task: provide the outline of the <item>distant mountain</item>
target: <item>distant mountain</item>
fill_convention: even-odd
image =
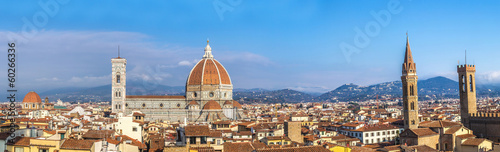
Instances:
[[[368,86],[360,86],[352,84],[348,84],[340,86],[336,89],[326,93],[318,97],[320,101],[361,101],[375,99],[378,94],[380,99],[384,99],[401,98],[402,94],[402,85],[401,81],[395,81],[391,82],[387,82]],[[443,98],[454,97],[458,97],[458,82],[452,80],[444,77],[439,76],[425,80],[418,80],[418,86],[419,100],[425,100]]]
[[[93,101],[97,102],[104,101],[110,101],[111,97],[111,84],[100,86],[89,88],[64,88],[51,90],[39,93],[42,98],[49,97],[49,99],[60,99],[64,101],[84,102]],[[185,86],[168,86],[145,82],[139,81],[128,81],[127,84],[127,95],[168,95],[177,94],[181,93],[184,94]]]
[[[361,86],[354,84],[345,84],[329,92],[322,94],[316,94],[306,93],[290,89],[274,90],[268,90],[259,88],[247,89],[243,89],[237,88],[233,90],[233,100],[239,100],[244,103],[281,103],[286,102],[290,103],[305,102],[315,102],[328,101],[332,102],[345,101],[363,101],[376,99],[378,94],[379,99],[388,99],[401,98],[402,94],[402,85],[401,81],[393,81],[367,86]],[[51,90],[45,92],[39,93],[42,98],[49,97],[50,100],[60,99],[64,101],[85,102],[92,101],[110,101],[111,97],[111,84],[89,88],[63,88]],[[458,82],[452,80],[444,77],[436,77],[425,80],[418,80],[419,100],[432,100],[444,98],[458,98]],[[168,86],[139,81],[129,81],[127,84],[127,95],[184,95],[185,91],[185,86]],[[494,85],[476,85],[477,97],[496,97],[500,96],[500,86]],[[18,96],[18,99],[22,100],[23,96]]]
[[[273,103],[282,103],[286,102],[289,103],[304,102],[308,102],[315,101],[314,96],[301,92],[289,89],[285,89],[272,91],[262,90],[258,89],[260,90],[251,91],[239,92],[235,91],[233,94],[233,99],[236,100],[242,100],[247,103],[251,103],[255,102],[262,103],[260,102]]]

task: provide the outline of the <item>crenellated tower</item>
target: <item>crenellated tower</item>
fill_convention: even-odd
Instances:
[[[477,112],[476,101],[476,94],[475,89],[476,91],[475,80],[475,65],[471,65],[465,64],[463,65],[459,65],[457,66],[457,70],[459,78],[459,82],[460,102],[461,122],[465,127],[470,128],[470,115],[472,114],[476,114]]]
[[[407,35],[406,49],[404,62],[402,68],[402,76],[401,76],[403,92],[403,100],[404,122],[404,129],[414,129],[418,128],[419,121],[418,116],[418,90],[417,86],[418,78],[416,71],[416,65],[413,60],[412,53],[410,48],[408,36]]]

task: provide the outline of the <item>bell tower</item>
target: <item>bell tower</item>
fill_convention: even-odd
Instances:
[[[470,114],[474,114],[477,112],[476,101],[476,97],[475,74],[476,68],[475,70],[475,65],[470,65],[466,64],[457,66],[457,70],[459,78],[459,80],[460,104],[461,122],[465,127],[470,128],[470,125],[469,120]]]
[[[417,86],[418,78],[416,71],[416,64],[414,63],[409,43],[408,34],[407,36],[406,49],[404,62],[402,68],[402,77],[401,75],[403,94],[403,100],[404,122],[404,129],[414,129],[418,128],[419,121],[418,116],[418,90]]]
[[[111,98],[112,100],[112,112],[115,113],[121,112],[124,113],[126,104],[125,105],[126,89],[126,59],[119,57],[111,59],[112,65],[112,94]]]

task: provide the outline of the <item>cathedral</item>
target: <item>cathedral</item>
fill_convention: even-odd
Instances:
[[[125,58],[119,57],[111,59],[112,65],[112,112],[128,115],[135,111],[139,111],[146,115],[144,120],[151,121],[155,120],[174,121],[211,122],[221,120],[233,120],[246,118],[242,111],[242,106],[232,98],[233,92],[233,86],[229,74],[222,64],[215,59],[212,54],[212,50],[207,40],[203,57],[192,69],[187,79],[185,96],[176,96],[136,95],[126,95],[126,66],[127,62]]]

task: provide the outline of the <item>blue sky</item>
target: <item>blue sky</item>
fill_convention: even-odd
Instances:
[[[63,87],[89,87],[110,84],[110,59],[116,57],[118,44],[121,49],[121,56],[128,59],[128,79],[148,81],[171,86],[183,86],[192,67],[202,56],[208,37],[215,56],[228,70],[235,88],[254,88],[277,89],[288,88],[309,92],[326,92],[346,83],[367,85],[400,79],[407,31],[420,79],[442,76],[455,79],[457,61],[464,62],[464,50],[468,49],[468,62],[477,64],[477,82],[485,84],[500,83],[498,39],[500,23],[499,1],[483,1],[476,3],[469,1],[419,1],[415,0],[375,1],[262,1],[237,0],[177,1],[106,1],[102,2],[41,0],[37,1],[5,1],[0,13],[0,41],[4,44],[15,38],[18,44],[18,86],[22,89],[39,91]],[[358,34],[355,29],[360,29],[369,39],[356,46],[355,39]],[[342,51],[341,44],[346,44],[357,48],[357,52],[348,56]],[[390,17],[382,23],[372,13],[388,12]],[[36,33],[28,29],[26,24],[33,24]],[[46,11],[44,3],[55,4],[50,6]]]

